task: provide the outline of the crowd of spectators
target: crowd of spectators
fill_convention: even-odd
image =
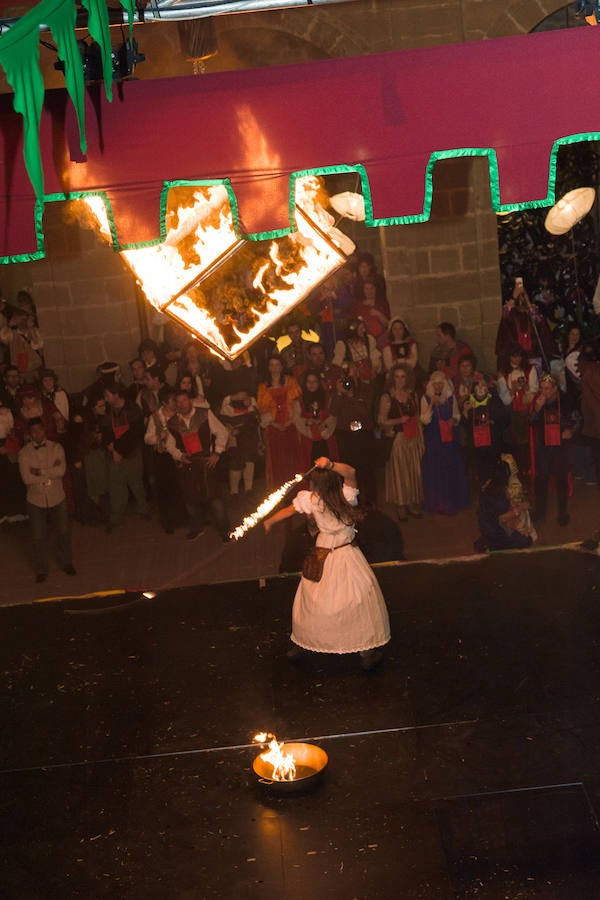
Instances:
[[[366,253],[352,281],[328,282],[323,296],[337,313],[323,316],[323,341],[307,340],[298,321],[289,322],[285,347],[266,336],[234,362],[219,361],[182,332],[180,342],[158,344],[145,338],[126,367],[110,360],[98,364],[95,381],[79,392],[68,395],[47,363],[33,299],[22,291],[13,307],[5,303],[0,324],[2,383],[0,391],[0,521],[9,524],[30,519],[36,576],[41,581],[48,575],[46,524],[58,529],[63,570],[74,573],[67,528],[70,517],[112,532],[123,524],[132,499],[140,517],[156,517],[169,536],[181,528],[189,540],[197,540],[210,525],[227,542],[231,521],[254,509],[262,497],[254,490],[257,473],[264,474],[268,493],[321,456],[342,460],[356,469],[362,500],[372,511],[385,500],[402,523],[427,514],[452,515],[477,503],[481,533],[476,549],[525,546],[536,538],[535,526],[546,516],[550,483],[555,482],[558,523],[567,525],[570,475],[597,485],[600,454],[600,353],[573,327],[563,348],[553,345],[521,283],[504,307],[499,329],[495,372],[481,372],[471,346],[458,337],[453,322],[438,323],[435,346],[424,366],[417,341],[403,320],[391,317],[383,279]]]

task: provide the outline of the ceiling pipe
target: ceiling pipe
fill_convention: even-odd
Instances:
[[[136,9],[133,18],[133,24],[183,21],[233,13],[256,12],[261,11],[287,9],[344,2],[352,2],[352,0],[224,0],[212,3],[191,3],[187,6],[178,3],[174,5],[169,1],[163,5],[159,3],[150,4],[144,9]],[[129,24],[129,14],[122,8],[108,7],[109,23],[111,27]],[[77,11],[76,28],[80,29],[88,27],[88,13],[83,7]],[[0,34],[16,24],[18,18],[0,19]],[[46,24],[40,24],[40,31],[50,30]]]

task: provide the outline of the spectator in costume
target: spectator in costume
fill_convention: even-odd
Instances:
[[[332,458],[338,456],[337,443],[334,435],[336,424],[335,417],[331,414],[329,399],[317,373],[308,370],[302,379],[302,391],[299,397],[294,401],[292,415],[299,437],[299,465],[300,471],[307,471],[313,464],[315,459],[324,456]]]
[[[206,525],[211,521],[223,540],[228,541],[229,524],[223,503],[220,497],[216,467],[227,446],[228,436],[227,429],[209,409],[193,406],[191,397],[184,392],[179,392],[176,397],[177,414],[170,424],[175,440],[175,447],[169,442],[168,449],[177,464],[177,477],[189,520],[188,540],[194,540],[204,533]]]
[[[569,445],[576,427],[571,402],[567,394],[561,394],[556,379],[549,374],[544,374],[540,382],[540,389],[534,401],[528,420],[533,427],[533,442],[535,465],[535,498],[534,517],[536,524],[546,517],[549,482],[552,476],[555,482],[558,511],[558,524],[564,526],[569,525],[568,500],[569,453]]]
[[[528,415],[531,404],[538,390],[539,384],[536,368],[528,363],[525,353],[518,344],[513,344],[508,350],[506,359],[502,360],[497,381],[497,388],[499,396],[510,414],[505,433],[505,445],[515,458],[522,477],[530,472],[529,447],[529,422]]]
[[[287,325],[286,332],[291,341],[281,351],[280,355],[286,374],[290,374],[297,380],[304,366],[306,366],[308,355],[311,342],[306,340],[302,336],[302,329],[299,323],[293,322]]]
[[[264,430],[266,461],[266,485],[268,491],[272,491],[299,471],[299,443],[298,434],[293,423],[292,412],[293,402],[300,396],[300,389],[296,380],[290,374],[285,374],[282,359],[278,356],[272,356],[268,363],[269,374],[267,380],[259,385],[257,400],[258,407],[261,414],[261,424]]]
[[[409,514],[418,519],[422,516],[423,491],[422,470],[421,464],[424,448],[422,427],[419,417],[419,403],[414,388],[414,371],[405,363],[397,363],[389,373],[387,389],[380,398],[378,422],[384,434],[393,441],[385,469],[385,500],[396,507],[400,521],[407,521]]]
[[[155,474],[156,497],[160,524],[166,534],[172,534],[177,526],[184,518],[182,514],[184,505],[173,454],[175,439],[171,429],[171,424],[178,413],[176,400],[178,393],[176,389],[163,385],[158,392],[158,407],[149,415],[144,438],[145,445],[153,452],[155,458],[152,464],[152,470]]]
[[[365,323],[360,319],[352,319],[349,324],[346,339],[337,342],[334,353],[333,364],[339,368],[354,366],[356,376],[361,382],[372,383],[381,371],[382,365],[381,354],[372,335],[368,334]]]
[[[381,351],[387,340],[387,331],[389,324],[389,319],[377,306],[377,289],[375,281],[365,278],[362,282],[362,295],[354,304],[352,310],[354,316],[363,320],[367,331],[375,340],[377,346]]]
[[[3,379],[3,384],[0,393],[3,405],[9,408],[15,417],[19,407],[19,399],[18,394],[21,383],[20,375],[17,367],[10,365],[5,368]]]
[[[16,366],[23,381],[32,382],[37,379],[39,371],[44,366],[43,347],[43,340],[32,316],[25,309],[16,309],[13,313],[9,324],[0,329],[0,341],[9,347],[10,364]]]
[[[395,318],[389,323],[387,342],[383,349],[383,364],[385,372],[389,374],[395,364],[400,362],[405,363],[414,370],[418,363],[418,350],[416,341],[411,336],[404,321],[399,318]]]
[[[453,394],[452,384],[442,371],[436,371],[431,375],[424,395],[421,399],[421,421],[424,426],[425,450],[422,463],[424,490],[424,507],[426,512],[452,515],[470,506],[464,462],[460,446],[457,439],[456,428],[460,418],[457,401]]]
[[[436,335],[437,343],[431,352],[429,364],[429,372],[442,371],[448,379],[454,379],[457,375],[460,359],[467,355],[472,355],[472,350],[468,344],[456,338],[456,328],[451,322],[441,322],[436,329]]]
[[[129,362],[129,368],[131,373],[132,379],[131,383],[126,387],[126,400],[129,402],[137,402],[139,396],[146,386],[146,366],[144,362],[140,357],[136,357]]]
[[[524,502],[518,507],[512,506],[508,494],[509,468],[506,462],[498,459],[490,475],[481,488],[478,511],[478,519],[480,535],[473,546],[477,553],[489,550],[523,549],[532,545],[532,537],[521,533],[516,527],[521,513],[528,507]]]
[[[363,297],[363,286],[366,280],[374,283],[376,288],[376,301],[377,307],[389,322],[390,316],[390,310],[385,279],[376,269],[374,257],[371,253],[365,252],[360,252],[356,259],[357,270],[351,286],[354,300],[360,302]]]

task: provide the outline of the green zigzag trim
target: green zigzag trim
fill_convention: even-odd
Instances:
[[[255,241],[270,240],[286,236],[296,230],[294,222],[295,198],[295,183],[298,178],[313,175],[345,174],[354,172],[359,175],[365,204],[366,217],[365,224],[369,227],[412,224],[426,222],[430,219],[433,191],[433,170],[436,162],[443,159],[478,157],[488,157],[492,205],[493,211],[505,213],[527,209],[551,206],[557,201],[555,196],[557,157],[561,146],[582,142],[600,141],[600,132],[574,134],[554,141],[550,159],[547,197],[515,204],[500,204],[500,183],[496,151],[492,148],[466,148],[433,152],[430,156],[425,173],[425,188],[423,212],[419,214],[375,219],[373,212],[373,204],[367,172],[363,164],[330,166],[296,171],[290,175],[290,188],[288,200],[290,227],[272,231],[244,234],[241,225],[236,195],[229,179],[178,180],[163,183],[160,200],[159,237],[151,241],[125,244],[119,244],[117,230],[111,204],[106,193],[101,191],[83,191],[66,194],[48,194],[35,204],[35,218],[37,252],[0,257],[0,264],[23,262],[44,258],[45,254],[42,221],[44,204],[48,202],[63,201],[91,196],[100,196],[104,201],[110,226],[112,247],[116,251],[154,246],[163,242],[166,238],[165,220],[168,192],[172,187],[185,186],[206,186],[223,185],[228,192],[235,231],[239,238]]]

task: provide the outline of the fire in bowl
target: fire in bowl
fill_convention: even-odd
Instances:
[[[308,789],[316,785],[328,763],[328,755],[323,749],[316,745],[303,742],[295,742],[282,744],[272,741],[269,745],[270,751],[259,755],[254,759],[253,768],[260,784],[265,785],[282,793],[289,793]],[[282,770],[278,761],[279,755],[272,759],[274,742],[283,760],[291,760],[291,772],[289,766]]]

